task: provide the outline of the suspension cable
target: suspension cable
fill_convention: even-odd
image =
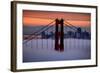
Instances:
[[[40,34],[40,33],[45,31],[52,27],[52,25],[50,26],[43,31],[42,31],[34,36],[35,37]],[[31,40],[32,39],[34,38],[32,37],[30,38],[26,41],[25,40],[24,44]]]
[[[67,21],[64,22],[75,28],[75,29],[79,28],[73,25]]]
[[[76,30],[76,29],[66,24],[64,25],[74,30]]]
[[[33,35],[38,35],[39,34],[39,32],[41,33],[41,32],[43,32],[43,29],[45,29],[44,31],[46,31],[50,27],[51,27],[50,24],[52,24],[54,21],[50,22],[48,25],[45,26],[39,30],[33,33],[33,34],[30,34],[27,39],[28,40],[27,43],[29,40],[31,40]],[[47,29],[45,29],[46,27]],[[24,43],[26,43],[26,41]],[[48,28],[47,27],[48,27]],[[38,33],[38,34],[37,33]]]
[[[42,30],[47,27],[55,21],[50,22],[48,25],[47,25],[43,27],[39,30],[29,35],[28,37],[30,37]],[[28,39],[28,38],[27,37],[27,39]]]
[[[73,25],[67,21],[64,22],[67,24],[68,24],[73,27],[77,30],[79,27],[77,27]],[[84,31],[86,30],[84,29],[83,29]]]

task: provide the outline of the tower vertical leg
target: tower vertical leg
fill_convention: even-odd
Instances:
[[[58,19],[54,20],[56,21],[55,26],[55,50],[57,50],[58,52],[59,48],[59,41],[58,32],[58,28],[59,20]]]
[[[64,30],[63,21],[65,20],[61,19],[60,23],[61,27],[60,25],[61,30],[60,41],[60,51],[64,51]]]

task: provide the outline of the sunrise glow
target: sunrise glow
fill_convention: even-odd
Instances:
[[[66,21],[67,21],[75,26],[79,26],[86,27],[90,26],[91,22],[90,19],[91,15],[88,13],[79,13],[65,12],[57,12],[43,11],[36,11],[24,10],[23,13],[23,25],[28,26],[37,26],[44,25],[44,26],[55,20],[57,18],[63,18],[65,22]],[[55,23],[56,22],[52,23],[55,24]]]

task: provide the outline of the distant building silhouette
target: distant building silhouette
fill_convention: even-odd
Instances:
[[[46,38],[46,33],[43,31],[41,34],[42,38]]]
[[[71,31],[71,30],[65,33],[64,34],[64,38],[70,38],[83,39],[91,39],[91,34],[85,30],[83,31],[79,26],[79,29],[78,27],[76,31]],[[43,31],[41,34],[41,38],[46,39],[52,38],[53,40],[55,37],[54,38],[55,34],[53,31],[45,32]]]
[[[74,38],[75,33],[72,31],[68,31],[66,36],[68,37],[66,38]]]
[[[90,39],[91,38],[91,34],[90,36],[89,31],[88,33],[85,29],[84,33],[80,27],[79,28],[78,27],[76,31],[68,31],[67,34],[64,34],[64,38],[71,38],[84,39]]]

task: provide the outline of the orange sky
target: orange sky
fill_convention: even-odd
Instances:
[[[90,17],[91,19],[90,14],[86,13],[78,13],[64,12],[57,12],[43,11],[36,11],[24,10],[23,13],[23,24],[26,26],[33,26],[42,25],[46,25],[51,22],[57,18],[62,18],[66,21],[67,21],[75,26],[81,26],[86,27],[90,26],[91,22],[90,24]]]

